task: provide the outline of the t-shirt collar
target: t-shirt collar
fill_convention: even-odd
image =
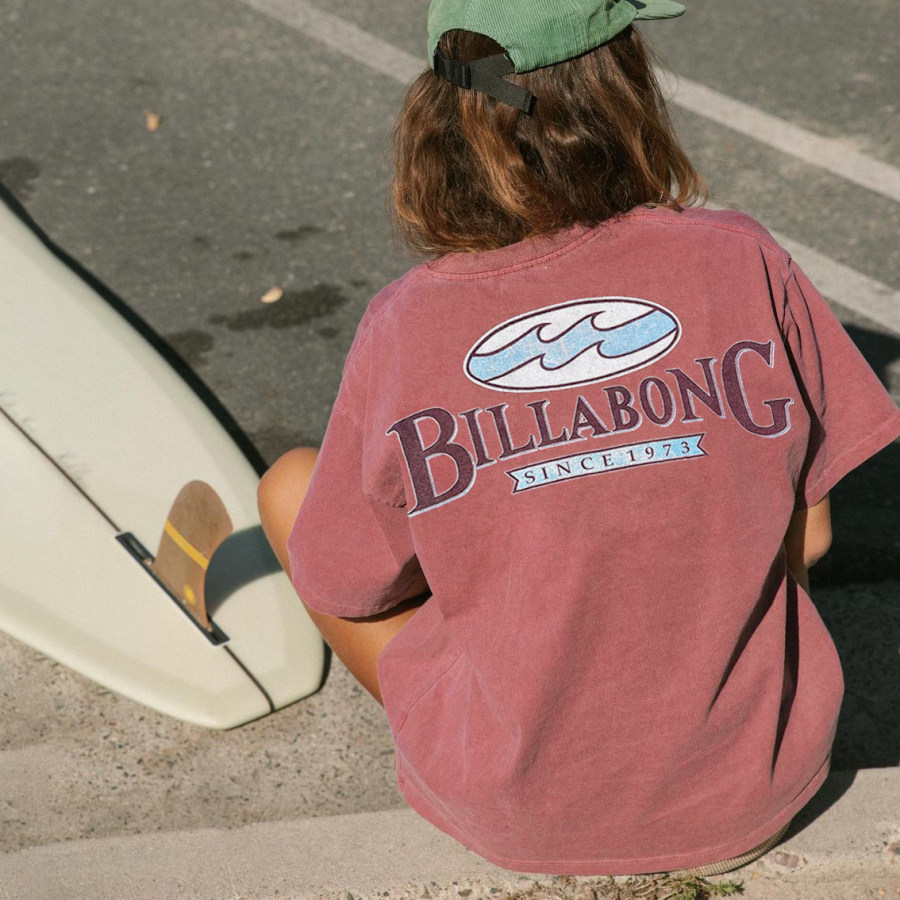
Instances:
[[[550,234],[533,236],[513,244],[493,250],[470,253],[449,253],[427,263],[426,268],[438,275],[462,275],[483,274],[537,263],[545,259],[573,249],[595,236],[615,227],[645,207],[638,208],[605,221],[596,226],[575,225]]]

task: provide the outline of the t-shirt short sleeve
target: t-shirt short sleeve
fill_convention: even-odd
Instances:
[[[808,447],[797,490],[795,509],[815,506],[850,471],[900,436],[900,411],[826,302],[795,263],[791,264],[785,287],[785,310],[783,327],[786,347],[811,421]]]
[[[389,505],[366,494],[362,482],[362,429],[339,405],[333,411],[307,493],[288,541],[292,583],[305,604],[322,613],[344,617],[364,617],[386,611],[404,599],[423,591],[426,587],[413,547],[405,509]]]
[[[405,504],[397,497],[376,496],[369,484],[378,484],[381,472],[365,473],[366,465],[373,466],[365,451],[366,369],[364,341],[357,341],[348,358],[341,386],[306,495],[288,541],[292,583],[306,605],[322,613],[349,618],[376,615],[428,589],[414,550]]]

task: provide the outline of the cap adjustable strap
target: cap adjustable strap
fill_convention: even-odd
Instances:
[[[434,69],[437,74],[459,87],[476,90],[526,113],[531,114],[534,101],[533,94],[521,87],[505,80],[503,76],[513,73],[515,69],[514,64],[507,54],[503,53],[475,60],[467,64],[449,58],[438,48],[435,53]]]

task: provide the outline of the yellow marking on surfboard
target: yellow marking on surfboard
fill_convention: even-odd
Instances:
[[[164,527],[164,531],[184,553],[205,570],[209,565],[209,560],[199,551],[167,520]]]
[[[184,584],[183,589],[184,597],[188,605],[192,606],[196,605],[196,598],[195,593],[192,588],[189,584]]]

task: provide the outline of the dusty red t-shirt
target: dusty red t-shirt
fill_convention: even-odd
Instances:
[[[447,256],[412,270],[372,300],[352,348],[312,483],[289,542],[295,588],[312,609],[344,617],[370,616],[427,587],[433,595],[383,651],[377,665],[395,743],[399,784],[410,804],[431,822],[489,860],[515,870],[579,874],[632,874],[696,866],[741,854],[769,837],[809,800],[826,776],[844,684],[835,647],[811,601],[787,571],[782,541],[793,510],[818,503],[841,477],[900,434],[900,412],[828,307],[790,258],[755,221],[739,213],[641,208],[592,230],[577,228],[485,253]]]

